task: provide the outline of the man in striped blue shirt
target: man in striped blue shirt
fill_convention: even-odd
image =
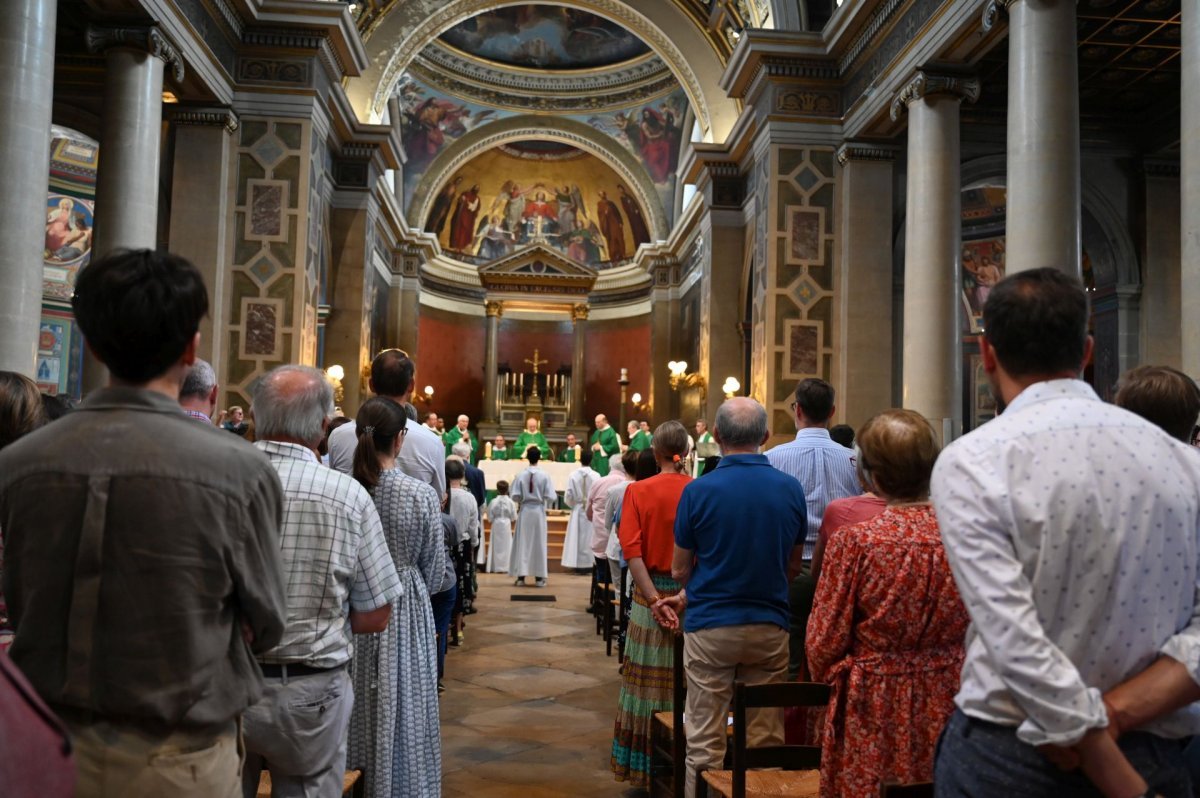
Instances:
[[[816,584],[808,570],[826,506],[835,499],[857,495],[862,492],[856,474],[852,451],[833,441],[829,434],[829,425],[835,410],[835,391],[829,383],[820,379],[810,378],[799,382],[791,406],[797,431],[795,440],[772,449],[765,454],[773,467],[797,479],[804,489],[807,511],[807,532],[803,548],[804,570],[792,583],[789,594],[791,608],[789,674],[795,676],[801,669],[804,658],[804,641],[808,618],[811,611]]]

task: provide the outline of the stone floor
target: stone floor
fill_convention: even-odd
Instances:
[[[442,697],[443,795],[447,798],[509,798],[565,798],[573,796],[629,798],[646,794],[614,782],[609,767],[609,752],[620,678],[615,654],[606,658],[602,639],[596,635],[593,618],[586,611],[589,577],[551,573],[547,588],[515,587],[506,575],[480,574],[479,613],[469,616],[463,646],[450,649],[446,664],[445,691]],[[513,602],[511,594],[535,592],[555,595],[556,602]]]

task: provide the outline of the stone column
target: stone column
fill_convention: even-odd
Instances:
[[[0,199],[0,286],[0,368],[34,377],[39,335],[46,214],[45,196],[47,191],[54,64],[57,0],[13,0],[0,15],[0,73],[6,77],[0,83],[0,172],[4,177]]]
[[[1180,282],[1180,305],[1186,310],[1182,315],[1181,342],[1181,369],[1195,378],[1200,376],[1200,314],[1194,310],[1200,306],[1200,10],[1192,3],[1188,3],[1182,15],[1182,98],[1181,121],[1182,239],[1182,270]]]
[[[485,346],[484,405],[482,423],[495,423],[498,419],[498,401],[497,392],[498,370],[498,343],[499,321],[503,314],[503,303],[498,301],[486,301],[485,306],[487,320]]]
[[[1004,10],[1009,16],[1009,67],[1008,76],[1006,273],[1051,266],[1078,277],[1081,273],[1081,185],[1076,0],[989,0],[984,9],[983,28],[989,31]]]
[[[585,349],[586,330],[589,308],[586,303],[572,305],[571,313],[574,329],[571,393],[571,407],[568,419],[568,426],[576,426],[584,424],[584,409],[586,376]]]
[[[1181,282],[1181,218],[1181,193],[1180,164],[1176,161],[1153,161],[1144,162],[1144,217],[1146,229],[1141,252],[1143,277],[1140,304],[1146,311],[1139,313],[1140,332],[1137,362],[1181,367],[1181,334],[1183,327],[1181,293],[1187,293],[1191,287]],[[1200,212],[1200,203],[1193,207]]]
[[[961,429],[961,354],[958,310],[960,301],[961,209],[959,109],[962,99],[976,100],[980,88],[976,79],[921,70],[896,98],[890,111],[894,120],[908,110],[907,212],[905,242],[903,376],[903,406],[923,414],[947,444]]]
[[[183,62],[177,50],[156,27],[108,27],[88,26],[87,45],[90,52],[105,52],[106,69],[100,158],[96,190],[96,220],[92,258],[98,258],[118,248],[153,248],[157,245],[160,148],[162,133],[163,65],[172,64],[174,81],[182,82],[184,71]],[[88,354],[84,360],[83,389],[86,394],[107,382],[106,369]]]
[[[841,343],[835,350],[832,380],[837,391],[839,420],[856,428],[876,413],[893,406],[892,387],[892,287],[893,149],[882,146],[847,142],[836,153],[841,169],[838,203],[838,244],[840,252],[834,288],[837,336]]]
[[[168,241],[170,250],[194,263],[203,274],[210,298],[210,312],[201,322],[201,341],[198,355],[211,363],[218,375],[224,373],[224,329],[227,317],[226,280],[229,271],[228,246],[232,214],[228,212],[231,157],[231,136],[239,126],[238,117],[231,109],[218,107],[201,108],[175,106],[167,115],[174,128],[174,160],[171,191],[171,215]]]

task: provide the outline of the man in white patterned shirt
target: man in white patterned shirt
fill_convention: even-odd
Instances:
[[[980,356],[1003,414],[947,447],[936,464],[931,486],[946,553],[971,619],[957,704],[939,746],[935,778],[938,796],[1090,796],[1193,795],[1181,754],[1183,739],[1200,731],[1200,693],[1200,458],[1148,421],[1104,402],[1078,376],[1092,353],[1087,296],[1078,280],[1051,268],[1012,274],[991,290],[985,307]]]
[[[807,527],[803,549],[804,568],[790,585],[789,676],[795,676],[801,671],[805,655],[805,634],[815,595],[816,582],[809,570],[825,508],[832,500],[858,495],[862,492],[858,482],[852,452],[829,438],[829,427],[836,408],[834,387],[824,380],[809,377],[798,384],[791,407],[797,432],[794,441],[773,448],[765,453],[769,463],[775,468],[797,479],[805,491]]]
[[[355,479],[322,465],[316,451],[334,413],[333,390],[320,371],[306,366],[281,366],[264,377],[254,395],[258,449],[267,455],[278,472],[285,497],[280,542],[287,588],[287,625],[280,644],[259,656],[266,684],[264,698],[246,712],[243,720],[247,758],[242,776],[245,798],[255,796],[261,767],[270,769],[274,797],[341,796],[347,746],[347,731],[354,695],[347,668],[353,653],[352,634],[381,632],[388,625],[392,602],[401,599],[401,588],[373,500]]]

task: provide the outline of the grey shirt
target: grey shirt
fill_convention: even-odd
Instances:
[[[179,729],[200,730],[223,727],[262,695],[261,675],[251,651],[264,651],[280,641],[286,612],[278,540],[283,496],[279,480],[268,459],[241,439],[213,427],[196,424],[170,398],[154,392],[130,388],[108,388],[95,392],[77,411],[0,450],[0,525],[5,537],[4,586],[16,635],[10,654],[46,702],[58,712],[132,723],[159,734]],[[243,641],[242,622],[254,633],[252,647]]]

